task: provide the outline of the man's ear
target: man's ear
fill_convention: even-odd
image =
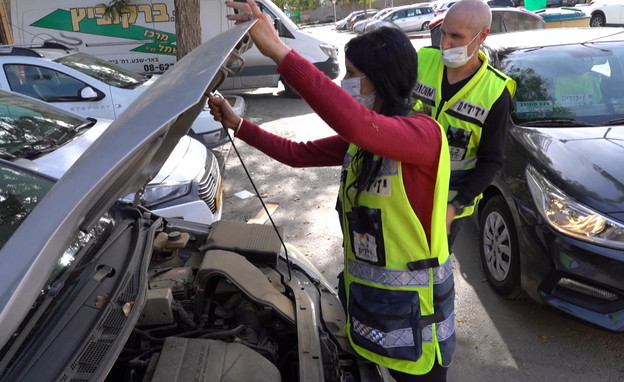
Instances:
[[[490,28],[484,28],[481,32],[479,38],[479,45],[483,44],[487,36],[488,36],[490,32]]]

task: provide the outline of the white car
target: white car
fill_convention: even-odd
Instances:
[[[576,5],[585,13],[591,17],[590,22],[590,27],[617,26],[624,26],[624,2],[621,0],[594,0],[587,6]]]
[[[88,117],[112,119],[116,119],[136,98],[153,84],[159,75],[143,75],[126,69],[100,58],[68,48],[62,45],[50,42],[38,45],[3,46],[0,50],[0,88],[13,91],[46,101],[59,107]],[[207,148],[213,148],[226,143],[228,139],[220,123],[215,122],[207,106],[192,126],[190,134],[205,144]],[[245,102],[241,96],[227,96],[228,100],[242,116],[245,111]]]
[[[432,4],[432,8],[434,9],[435,15],[436,16],[437,16],[446,12],[451,6],[457,2],[457,0],[453,1],[450,1],[440,0],[433,3]]]
[[[85,118],[41,101],[12,92],[0,90],[0,158],[18,162],[32,169],[57,179],[61,178],[78,159],[100,136],[105,134],[112,121],[104,119]],[[215,155],[198,141],[185,135],[177,144],[158,173],[147,184],[139,202],[144,207],[163,216],[181,218],[191,221],[208,224],[220,220],[222,211],[221,206],[222,192],[220,171]],[[134,194],[124,197],[129,201],[133,202]]]

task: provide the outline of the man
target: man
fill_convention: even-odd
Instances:
[[[488,59],[479,48],[490,32],[491,10],[483,0],[460,0],[448,10],[442,25],[440,47],[421,48],[418,52],[418,81],[413,93],[417,101],[413,109],[427,113],[438,121],[446,131],[451,156],[451,174],[447,220],[449,239],[449,250],[459,231],[461,218],[471,215],[482,193],[501,167],[504,154],[504,143],[511,105],[511,101],[516,85],[514,81],[488,64]]]

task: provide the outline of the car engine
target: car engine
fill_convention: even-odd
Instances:
[[[107,381],[181,382],[190,381],[299,381],[299,354],[294,294],[286,281],[285,262],[278,260],[281,243],[273,227],[220,221],[213,225],[207,235],[170,230],[157,235],[153,243],[153,253],[149,269],[149,282],[146,302],[138,322],[117,361],[108,376]],[[324,378],[328,381],[346,381],[355,380],[349,369],[354,363],[347,360],[351,355],[339,350],[329,332],[339,330],[335,327],[322,336]]]

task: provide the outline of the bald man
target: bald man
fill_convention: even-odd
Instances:
[[[446,131],[451,155],[451,175],[447,221],[450,249],[459,232],[460,222],[473,213],[475,205],[502,165],[506,132],[510,120],[511,100],[517,86],[513,80],[488,64],[488,59],[479,48],[489,34],[492,17],[490,7],[482,0],[460,0],[449,8],[441,27],[440,47],[421,48],[418,52],[418,81],[414,91],[416,111],[427,113],[438,121]]]

